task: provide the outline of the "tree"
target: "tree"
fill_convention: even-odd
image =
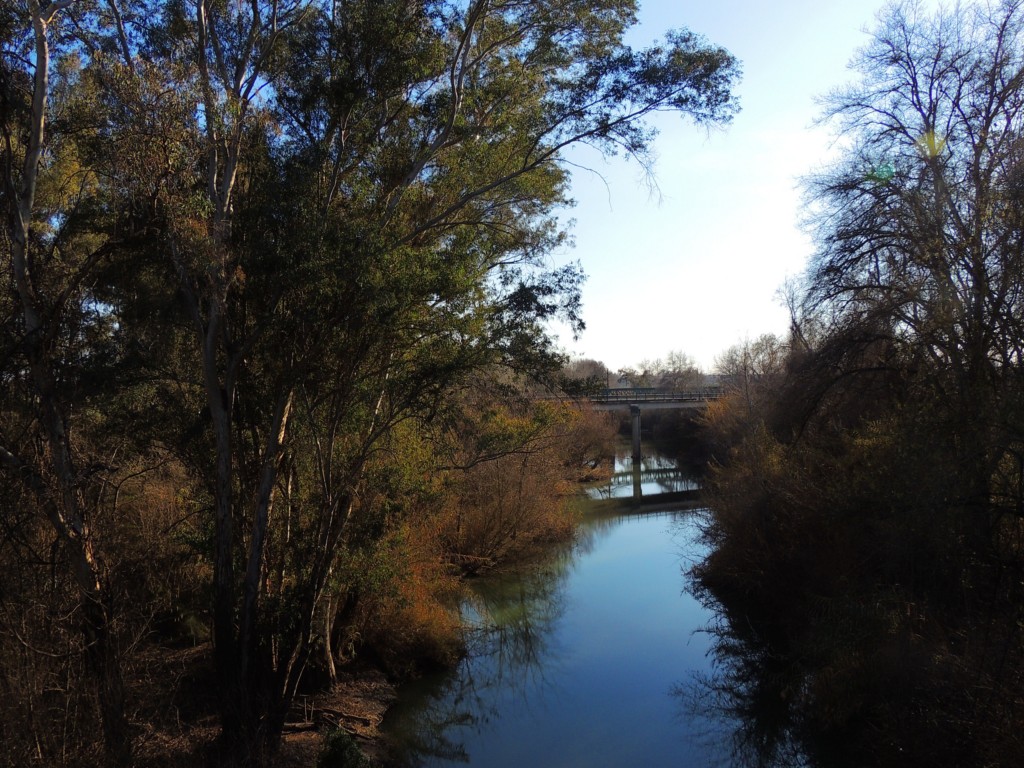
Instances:
[[[560,361],[542,323],[558,314],[580,329],[579,269],[543,270],[543,256],[564,239],[553,213],[566,202],[563,150],[579,142],[645,159],[651,135],[643,119],[656,110],[676,110],[700,123],[729,119],[734,59],[688,32],[672,33],[666,45],[636,53],[620,42],[636,10],[630,1],[467,2],[259,0],[251,3],[151,2],[128,11],[84,2],[51,4],[71,17],[83,82],[93,89],[96,126],[87,146],[105,171],[96,179],[117,226],[130,221],[145,230],[144,241],[112,243],[109,270],[91,272],[121,362],[162,381],[146,419],[202,481],[210,497],[213,550],[213,631],[225,745],[236,762],[258,763],[273,753],[288,709],[321,633],[326,594],[364,497],[365,468],[392,428],[410,418],[429,418],[442,398],[478,370],[498,364],[543,375]]]
[[[680,350],[674,350],[668,354],[663,362],[659,360],[656,364],[659,375],[659,386],[679,390],[683,390],[699,386],[702,380],[702,373],[693,358]]]
[[[582,396],[598,392],[612,385],[612,372],[600,361],[584,358],[571,360],[562,370],[559,385],[562,391],[571,396]]]
[[[130,763],[130,738],[124,712],[124,692],[107,569],[99,553],[93,500],[107,470],[78,434],[72,412],[95,393],[89,378],[100,366],[110,326],[89,288],[97,267],[130,232],[115,239],[105,230],[110,218],[102,212],[105,196],[82,147],[90,127],[70,127],[69,123],[89,110],[75,92],[84,42],[75,37],[73,15],[86,3],[65,2],[28,2],[24,7],[0,6],[3,47],[0,62],[0,150],[7,290],[3,299],[3,361],[0,373],[7,405],[0,431],[0,466],[34,495],[38,511],[50,524],[76,586],[86,664],[94,682],[108,755],[115,764]],[[117,14],[115,2],[107,5]]]
[[[1019,2],[965,6],[928,15],[919,1],[893,4],[882,13],[877,34],[854,60],[863,80],[831,95],[829,112],[852,145],[841,164],[810,180],[810,192],[820,205],[818,232],[820,252],[810,272],[810,305],[833,320],[833,328],[860,326],[864,343],[883,339],[899,352],[901,366],[928,372],[926,387],[960,441],[963,466],[973,468],[966,497],[982,507],[988,503],[991,479],[1010,453],[1020,456],[1019,397],[1023,327],[1020,322],[1024,249],[1021,226],[1024,203],[1019,186],[1024,98],[1024,10]]]
[[[656,387],[680,390],[699,386],[702,380],[702,373],[692,358],[684,352],[678,350],[670,352],[665,359],[643,360],[635,367],[625,367],[617,373],[631,382],[631,386],[642,387]]]
[[[724,385],[742,396],[749,411],[753,409],[754,401],[760,401],[771,392],[783,373],[789,350],[787,345],[773,334],[763,334],[753,341],[746,340],[729,348],[715,359],[715,371],[722,378]]]

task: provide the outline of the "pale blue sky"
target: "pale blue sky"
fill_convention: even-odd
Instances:
[[[650,195],[636,164],[581,157],[602,175],[578,172],[574,176],[575,249],[558,255],[564,260],[579,259],[589,277],[584,289],[584,317],[588,327],[578,342],[563,336],[563,345],[574,355],[601,359],[613,370],[682,349],[708,371],[716,355],[732,344],[768,332],[785,333],[788,319],[775,294],[786,277],[800,274],[813,247],[799,228],[801,195],[797,178],[822,165],[830,149],[830,131],[811,126],[821,110],[815,99],[854,77],[846,67],[856,49],[868,40],[862,29],[872,25],[883,0],[707,0],[698,4],[668,0],[641,0],[640,22],[628,41],[637,48],[650,43],[669,28],[684,26],[729,49],[742,63],[743,79],[738,91],[742,109],[728,128],[708,133],[671,115],[659,116],[656,173],[660,194]]]

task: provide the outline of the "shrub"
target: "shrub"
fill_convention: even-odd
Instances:
[[[341,728],[330,731],[325,740],[324,747],[317,759],[316,768],[372,768],[373,764],[361,751],[350,734]]]

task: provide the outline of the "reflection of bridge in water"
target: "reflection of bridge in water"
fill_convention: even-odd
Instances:
[[[592,488],[591,498],[620,502],[631,500],[633,504],[692,504],[699,498],[699,481],[676,465],[675,461],[655,455],[646,457],[640,462],[633,462],[626,454],[615,457],[615,470],[606,482]]]
[[[708,402],[719,399],[723,394],[722,389],[716,386],[682,390],[677,390],[654,388],[610,388],[602,390],[588,397],[589,402],[598,410],[612,410],[635,406],[645,410],[657,409],[704,408]]]
[[[633,483],[638,480],[642,483],[670,483],[675,484],[680,481],[681,475],[679,468],[675,467],[668,468],[644,469],[630,471],[616,472],[610,478],[611,484],[615,485]]]

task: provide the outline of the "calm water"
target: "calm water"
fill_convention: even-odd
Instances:
[[[635,465],[627,445],[615,456],[612,475],[606,483],[593,486],[588,493],[592,499],[626,499],[639,495],[646,497],[663,494],[694,490],[700,487],[698,481],[681,470],[675,461],[658,455],[644,455],[639,463]]]
[[[713,619],[685,590],[684,568],[701,554],[695,512],[626,517],[611,516],[589,522],[580,545],[555,555],[541,567],[478,580],[462,610],[473,627],[470,655],[455,672],[408,688],[387,725],[393,737],[408,746],[408,764],[428,766],[468,765],[475,766],[708,766],[722,756],[723,726],[694,714],[691,691],[699,688],[698,678],[709,672],[711,638],[700,630]]]

